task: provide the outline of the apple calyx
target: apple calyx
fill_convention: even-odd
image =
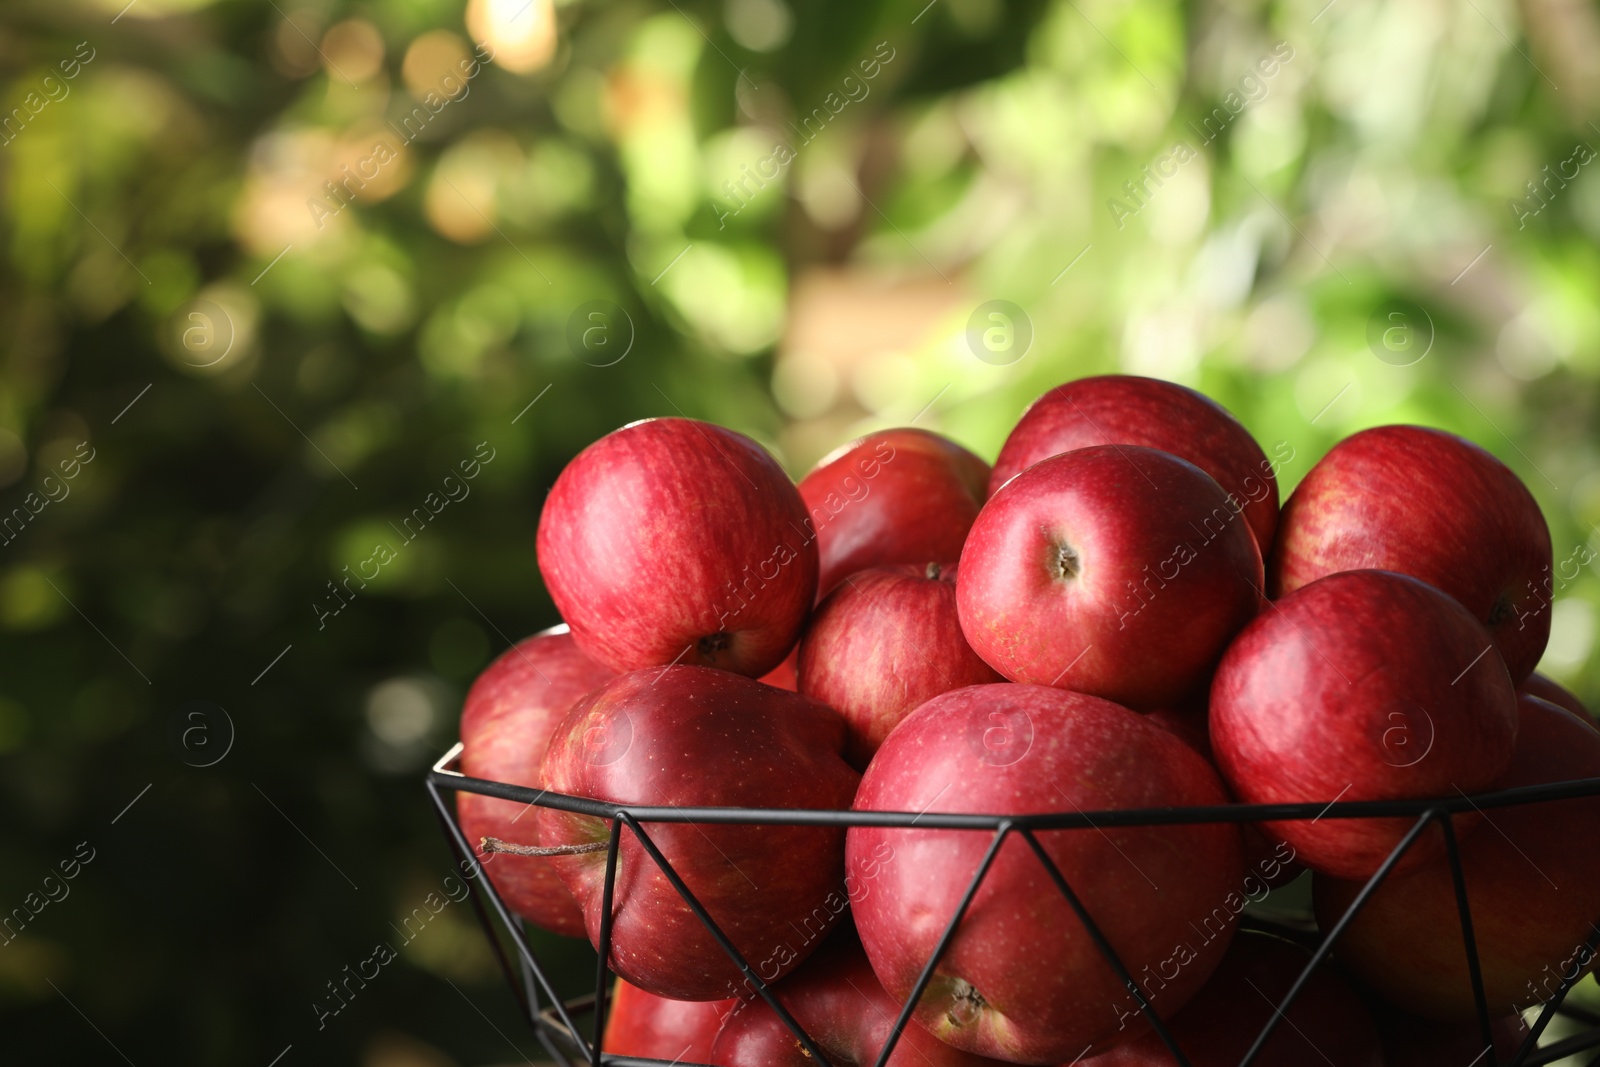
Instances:
[[[1503,592],[1492,605],[1486,621],[1487,625],[1492,628],[1509,619],[1515,612],[1512,594],[1508,592]]]
[[[486,853],[504,853],[513,855],[541,857],[564,856],[606,851],[609,847],[609,842],[592,842],[588,843],[546,847],[525,845],[507,842],[495,837],[482,837],[480,841],[480,848]]]
[[[728,649],[732,643],[732,634],[725,630],[700,637],[696,645],[696,649],[702,659],[708,663],[716,663],[718,654]]]
[[[1060,580],[1070,580],[1076,578],[1081,572],[1081,560],[1076,550],[1069,544],[1064,541],[1052,540],[1050,556],[1047,563],[1053,578]]]
[[[942,572],[942,567],[937,563],[931,562],[926,565],[924,573],[925,578],[929,580],[937,580]]]
[[[950,981],[949,1003],[945,1015],[952,1025],[959,1027],[968,1026],[977,1021],[987,1004],[986,1000],[976,988],[964,979],[956,978]]]

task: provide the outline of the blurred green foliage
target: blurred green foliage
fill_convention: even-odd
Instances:
[[[676,0],[133,0],[10,0],[1,12],[0,503],[12,519],[0,548],[0,907],[17,908],[85,840],[97,858],[0,951],[7,1062],[161,1062],[294,1064],[506,1063],[534,1051],[464,906],[451,905],[336,1016],[312,1007],[451,872],[418,773],[450,744],[464,686],[509,641],[555,621],[531,552],[543,490],[574,451],[624,421],[679,412],[731,424],[769,443],[795,474],[852,433],[916,418],[991,457],[1026,401],[1063,378],[1120,369],[1193,383],[1233,409],[1264,441],[1294,448],[1285,491],[1341,435],[1376,422],[1417,421],[1466,433],[1516,468],[1547,511],[1559,560],[1600,539],[1594,380],[1600,373],[1600,189],[1592,175],[1600,15],[1586,5],[1124,0]],[[1596,699],[1595,576],[1587,566],[1558,592],[1548,671]],[[1027,352],[980,360],[966,339],[975,309],[998,298],[1023,308],[1033,336]],[[575,989],[588,974],[584,948],[564,947]]]

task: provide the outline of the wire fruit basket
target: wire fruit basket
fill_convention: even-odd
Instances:
[[[631,833],[683,901],[816,1064],[835,1067],[735,947],[652,840],[649,825],[674,823],[947,830],[989,835],[989,846],[921,973],[873,1067],[884,1067],[1002,845],[1014,835],[1027,845],[1179,1067],[1193,1065],[1037,837],[1045,831],[1324,819],[1409,818],[1413,823],[1334,925],[1320,934],[1311,957],[1254,1040],[1238,1067],[1253,1065],[1310,978],[1330,955],[1346,927],[1430,825],[1440,826],[1455,889],[1456,904],[1484,1051],[1473,1067],[1538,1067],[1600,1047],[1600,1016],[1564,1002],[1584,969],[1571,968],[1533,1019],[1512,1060],[1497,1058],[1462,865],[1451,816],[1547,802],[1600,796],[1600,777],[1437,799],[1128,809],[1110,811],[1001,815],[710,807],[684,808],[620,804],[469,777],[456,770],[463,745],[458,743],[432,766],[425,783],[451,849],[465,872],[474,909],[515,997],[546,1051],[562,1067],[652,1067],[669,1061],[613,1055],[601,1049],[612,980],[610,968],[612,897],[622,833]],[[595,992],[567,1000],[558,995],[550,973],[530,946],[521,922],[508,908],[484,872],[444,792],[470,793],[594,817],[609,824],[603,917],[598,936]],[[1541,1046],[1540,1041],[1558,1015],[1578,1031]],[[1600,943],[1600,925],[1593,924],[1580,958],[1592,960]],[[505,932],[515,950],[515,961],[509,958],[496,928]],[[1600,1065],[1599,1052],[1585,1064]]]

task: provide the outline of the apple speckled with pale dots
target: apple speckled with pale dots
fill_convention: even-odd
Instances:
[[[1488,1010],[1492,1016],[1510,1013],[1553,997],[1564,978],[1578,979],[1594,967],[1593,924],[1600,911],[1600,798],[1585,797],[1487,811],[1492,827],[1482,827],[1460,845],[1460,856]],[[1391,1001],[1421,1015],[1443,1021],[1472,1019],[1477,1012],[1458,918],[1453,875],[1444,856],[1411,871],[1386,878],[1346,930],[1339,944],[1340,958],[1351,971]],[[1515,758],[1494,788],[1505,789],[1600,777],[1600,734],[1572,712],[1526,694],[1517,700],[1520,722]],[[1363,884],[1319,876],[1313,885],[1317,916],[1326,928],[1346,910]]]
[[[640,670],[618,677],[581,700],[556,731],[541,770],[549,790],[638,806],[848,809],[860,777],[842,758],[846,729],[837,712],[804,697],[730,672],[680,665]],[[789,972],[817,946],[800,931],[823,931],[846,910],[841,827],[652,823],[643,828],[703,906],[765,981]],[[615,886],[612,967],[625,980],[659,996],[689,1000],[722,999],[737,993],[745,979],[629,830],[623,829]],[[551,863],[581,905],[591,942],[598,943],[607,855],[597,852],[555,857]],[[540,837],[547,845],[604,842],[610,832],[604,819],[543,807],[537,812]]]
[[[776,996],[835,1067],[875,1067],[892,1030],[902,1003],[886,992],[875,976],[854,932],[846,926],[835,931],[813,957],[775,989]],[[814,1062],[773,1009],[759,998],[747,997],[734,1003],[715,1040],[709,1062],[720,1067],[815,1067]],[[913,1022],[904,1029],[884,1067],[1002,1067],[1001,1062],[952,1047]]]
[[[990,467],[983,459],[937,433],[910,427],[880,431],[847,444],[824,457],[798,484],[818,540],[820,558],[819,599],[850,574],[874,566],[923,564],[957,559],[968,531],[985,500]]]
[[[738,1001],[732,999],[717,1001],[680,1001],[656,996],[617,978],[608,1007],[601,1051],[618,1056],[664,1060],[670,1063],[710,1063],[712,1046],[726,1016]]]
[[[1222,804],[1228,801],[1218,774],[1188,744],[1134,712],[1100,698],[1043,686],[996,684],[957,689],[926,702],[892,732],[865,774],[854,805],[861,810],[1016,814]],[[1065,1064],[1093,1045],[1142,1026],[1136,1004],[1027,843],[1014,833],[1003,845],[916,1009],[916,1020],[943,1040],[968,1051],[1027,1064]],[[1172,1013],[1195,994],[1221,959],[1243,905],[1240,833],[1232,823],[1041,831],[1037,838],[1131,973],[1144,982],[1158,1011]],[[875,973],[893,996],[907,997],[993,839],[982,831],[855,827],[847,837],[847,870],[859,884],[873,866],[872,890],[853,903],[856,924]],[[986,748],[973,742],[990,723],[1027,736],[1014,758],[986,758]],[[1165,975],[1155,990],[1150,974]]]
[[[1320,803],[1454,796],[1487,788],[1510,764],[1517,731],[1516,696],[1506,669],[1483,627],[1456,601],[1417,579],[1387,571],[1365,570],[1332,574],[1277,601],[1235,640],[1219,665],[1210,694],[1210,732],[1215,760],[1237,796],[1246,803]],[[1268,832],[1292,844],[1299,859],[1312,869],[1351,878],[1371,875],[1410,828],[1413,818],[1362,818],[1267,822]],[[1442,846],[1442,833],[1433,826],[1399,863],[1404,869]],[[1475,819],[1470,813],[1454,819],[1458,832],[1467,832]]]
[[[614,672],[587,658],[574,642],[563,624],[521,641],[498,657],[475,681],[464,701],[461,724],[462,749],[460,770],[468,776],[540,789],[539,769],[553,733],[574,704],[583,696],[614,676]],[[486,836],[521,844],[539,845],[536,823],[531,806],[468,792],[457,792],[457,808],[462,831],[508,907],[542,928],[570,936],[583,936],[583,919],[577,904],[544,858],[483,852],[479,843]]]
[[[537,532],[538,566],[550,594],[581,648],[596,660],[620,672],[669,663],[708,665],[758,678],[780,664],[793,646],[815,597],[818,563],[815,539],[806,528],[806,509],[796,488],[771,455],[750,438],[719,426],[683,418],[659,418],[633,423],[603,437],[577,455],[557,479],[545,503]]]
[[[1278,458],[1270,461],[1254,438],[1228,411],[1210,398],[1177,383],[1131,375],[1107,375],[1073,380],[1052,389],[1033,401],[1010,433],[994,465],[989,488],[991,495],[1018,473],[1042,459],[1080,448],[1105,444],[1142,446],[1168,452],[1199,466],[1239,502],[1263,556],[1272,543],[1280,498],[1275,474],[1282,463],[1293,457],[1293,449],[1275,449]]]
[[[1481,447],[1451,433],[1417,426],[1393,425],[1364,430],[1342,440],[1310,470],[1285,505],[1277,539],[1269,560],[1269,595],[1278,598],[1330,573],[1359,569],[1384,569],[1409,574],[1451,595],[1489,628],[1514,683],[1520,684],[1536,668],[1550,635],[1552,588],[1550,531],[1534,498],[1515,473]]]
[[[1167,706],[1202,689],[1229,640],[1258,612],[1263,563],[1249,528],[1217,483],[1195,465],[1164,452],[1136,446],[1096,445],[1042,460],[1007,482],[989,501],[969,534],[959,564],[957,595],[961,626],[972,648],[1010,681],[1058,686],[1103,697],[1145,712]]]
[[[894,726],[918,706],[940,693],[970,685],[1004,680],[970,648],[961,630],[956,605],[956,565],[876,567],[849,576],[818,605],[800,646],[798,691],[831,706],[845,717],[850,734],[846,757],[862,770]]]

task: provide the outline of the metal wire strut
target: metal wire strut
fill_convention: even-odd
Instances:
[[[873,1067],[885,1067],[1003,845],[1013,835],[1030,850],[1179,1067],[1192,1067],[1163,1020],[1036,835],[1047,831],[1319,819],[1410,818],[1415,821],[1322,939],[1238,1065],[1251,1067],[1345,930],[1431,823],[1440,827],[1450,870],[1484,1054],[1478,1062],[1491,1067],[1537,1067],[1600,1045],[1600,1016],[1563,1004],[1581,969],[1573,968],[1541,1011],[1509,1065],[1497,1060],[1459,845],[1451,815],[1600,795],[1600,778],[1522,787],[1478,795],[1416,800],[1256,805],[1241,804],[1007,815],[629,805],[550,792],[465,776],[455,769],[463,747],[458,743],[432,767],[424,783],[467,883],[475,911],[516,1000],[547,1051],[563,1067],[707,1067],[692,1063],[619,1056],[601,1052],[613,976],[610,967],[617,872],[623,831],[630,834],[756,993],[774,1012],[818,1067],[835,1067],[691,891],[645,829],[650,824],[760,825],[954,830],[990,834],[990,842],[899,1013]],[[594,993],[563,1000],[533,950],[518,919],[506,907],[462,832],[453,806],[441,791],[468,792],[605,820],[609,829]],[[1583,1026],[1583,1031],[1539,1049],[1538,1041],[1558,1014]],[[1600,948],[1600,925],[1595,925],[1583,951],[1588,959]],[[515,968],[503,947],[500,930],[509,938],[516,957]],[[588,1012],[594,1017],[586,1033],[575,1020]],[[1600,1067],[1599,1054],[1588,1065]]]

